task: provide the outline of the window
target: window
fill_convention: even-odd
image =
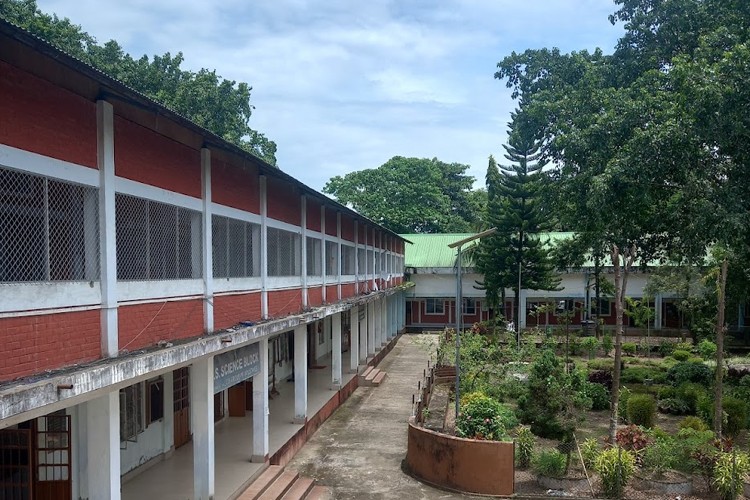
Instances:
[[[267,245],[268,253],[267,258],[268,272],[268,276],[300,276],[300,235],[296,234],[292,232],[274,228],[267,228]]]
[[[600,298],[600,308],[597,308],[597,304],[596,299],[593,299],[591,303],[592,310],[592,314],[602,316],[611,316],[611,301],[607,298]]]
[[[307,236],[306,241],[306,265],[307,269],[306,271],[308,276],[321,276],[321,240]]]
[[[222,216],[212,215],[213,276],[219,278],[234,278],[259,276],[260,225]]]
[[[476,313],[476,303],[475,299],[469,298],[464,298],[463,301],[463,314],[470,315],[475,315]]]
[[[119,394],[120,398],[120,441],[125,442],[130,441],[135,442],[138,434],[142,433],[144,428],[143,393],[143,384],[139,383],[120,390]]]
[[[355,274],[355,250],[353,246],[345,245],[341,244],[341,275],[351,275]]]
[[[440,299],[428,298],[426,301],[426,314],[440,314],[440,315],[444,314],[444,300]]]
[[[326,276],[338,276],[338,243],[330,241],[325,241],[326,261]]]
[[[363,248],[359,248],[357,251],[357,260],[358,258],[357,265],[358,269],[357,270],[357,274],[361,275],[365,275],[367,271],[366,250]],[[750,308],[747,310],[750,311]]]
[[[116,200],[117,276],[118,280],[157,280],[190,279],[202,277],[201,264],[202,257],[201,238],[202,231],[200,212],[132,196],[117,193]]]
[[[366,260],[366,270],[367,274],[371,275],[374,274],[373,251],[372,249],[368,249],[366,252],[367,255]]]
[[[0,168],[0,256],[0,282],[92,281],[99,278],[98,190],[97,189]]]
[[[163,380],[160,376],[159,378],[151,380],[147,382],[148,397],[146,400],[146,421],[147,425],[160,420],[164,417],[164,384]]]

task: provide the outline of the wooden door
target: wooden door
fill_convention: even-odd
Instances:
[[[186,367],[175,370],[173,374],[174,417],[174,445],[175,449],[189,442],[191,438],[190,425],[189,385],[189,368]]]
[[[32,429],[0,429],[0,498],[6,499],[31,500],[33,496],[32,465]]]
[[[240,382],[240,383],[230,387],[228,390],[228,408],[230,417],[244,417],[246,409],[246,391],[244,382]]]
[[[65,414],[64,410],[39,418],[35,420],[34,465],[35,470],[34,485],[34,500],[71,500],[72,496],[70,416]]]

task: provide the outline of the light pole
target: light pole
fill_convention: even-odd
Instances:
[[[448,245],[449,248],[457,248],[456,277],[456,298],[455,302],[456,316],[455,339],[455,417],[457,422],[459,413],[460,401],[460,369],[459,365],[460,351],[460,337],[459,333],[462,326],[462,278],[461,274],[462,256],[462,246],[465,244],[477,239],[494,234],[498,228],[492,228],[461,240],[455,242]]]

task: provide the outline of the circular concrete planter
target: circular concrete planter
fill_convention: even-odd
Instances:
[[[669,471],[669,477],[651,477],[644,475],[636,474],[634,488],[641,490],[651,490],[666,495],[690,495],[692,492],[692,478],[679,472],[673,471]]]
[[[743,493],[745,497],[750,498],[750,480],[746,481],[745,481],[743,485]]]
[[[587,479],[584,477],[566,477],[558,478],[541,475],[537,475],[537,483],[548,489],[570,491],[584,491],[589,490],[589,485]]]

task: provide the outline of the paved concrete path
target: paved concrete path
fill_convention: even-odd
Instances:
[[[429,359],[430,347],[438,337],[427,335],[403,335],[393,349],[379,365],[388,375],[380,387],[361,387],[327,420],[287,466],[305,476],[315,478],[318,483],[330,487],[335,499],[426,499],[448,499],[471,498],[426,486],[401,471],[401,461],[405,458],[407,445],[407,423],[411,413],[411,399]]]

